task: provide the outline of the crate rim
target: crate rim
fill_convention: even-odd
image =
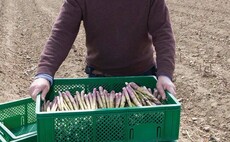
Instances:
[[[19,139],[11,140],[11,142],[21,142],[27,139],[32,137],[36,137],[37,135],[37,133],[35,133],[28,136],[26,136],[24,137]]]
[[[32,101],[30,100],[33,98],[29,97],[25,97],[27,98],[21,98],[16,100],[12,100],[5,102],[0,103],[0,108],[1,110],[1,106],[4,105],[9,105],[19,102],[23,102],[21,101],[26,102]]]
[[[17,142],[22,141],[28,138],[37,136],[37,133],[33,134],[32,134],[28,136],[22,137],[24,138],[14,139],[9,142]],[[0,141],[3,142],[7,142],[3,136],[1,134],[0,136]]]
[[[167,91],[164,92],[168,94],[175,103],[175,104],[160,105],[152,106],[133,107],[115,108],[98,109],[92,110],[76,110],[66,111],[48,112],[42,112],[40,111],[41,101],[41,93],[38,94],[36,98],[36,111],[37,117],[40,115],[47,116],[45,115],[49,116],[53,114],[57,115],[58,114],[67,114],[65,115],[76,113],[89,114],[93,112],[99,114],[103,112],[110,111],[111,113],[114,112],[131,111],[135,111],[144,109],[149,109],[153,108],[157,110],[169,110],[174,109],[174,110],[178,108],[179,109],[181,108],[181,104],[176,98],[176,97],[169,92]],[[120,76],[114,76],[112,77],[93,77],[87,78],[89,77],[70,78],[54,78],[54,84],[52,85],[55,85],[55,81],[59,81],[76,80],[80,80],[84,79],[91,80],[109,79],[124,78]],[[133,77],[138,78],[147,78],[152,77],[156,79],[157,80],[156,76],[150,75],[148,76],[125,76],[126,80],[128,78],[132,79]]]
[[[156,79],[157,80],[156,76],[152,75],[147,75],[145,76],[118,76],[104,77],[79,77],[69,78],[65,78],[55,77],[54,80],[55,83],[55,80],[76,80],[87,79],[91,79],[89,80],[94,79],[96,80],[101,79],[108,79],[112,78],[110,79],[119,78],[135,78],[133,77],[138,78],[147,78],[152,77]]]
[[[6,127],[5,126],[1,121],[0,123],[0,128],[1,126],[3,130],[13,139],[18,139],[28,136],[30,136],[37,133],[36,131],[27,133],[28,134],[19,135],[21,136],[16,136]],[[1,132],[0,135],[2,135]]]

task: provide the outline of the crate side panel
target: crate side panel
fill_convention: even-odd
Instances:
[[[126,114],[122,113],[103,113],[105,114],[97,115],[95,117],[96,121],[96,125],[95,129],[96,133],[96,138],[95,142],[109,141],[114,142],[121,142],[125,141],[126,137]]]
[[[68,141],[69,142],[89,142],[93,141],[93,120],[92,116],[81,116],[77,115],[74,117],[65,117],[55,118],[54,121],[54,129],[55,141],[58,142]]]

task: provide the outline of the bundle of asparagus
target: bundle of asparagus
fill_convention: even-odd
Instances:
[[[44,102],[41,108],[42,111],[50,112],[57,111],[61,111],[82,110],[98,109],[103,108],[114,108],[133,107],[150,106],[157,105],[161,105],[160,98],[160,96],[157,90],[155,88],[153,91],[149,88],[147,88],[144,86],[140,86],[133,82],[128,83],[126,82],[126,86],[122,88],[122,92],[116,92],[113,90],[109,92],[101,86],[97,87],[99,88],[94,88],[92,92],[86,93],[83,89],[81,92],[77,91],[73,96],[69,91],[62,92],[58,92],[60,93],[54,98],[52,102],[48,100]]]

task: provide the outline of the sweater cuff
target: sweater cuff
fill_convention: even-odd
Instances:
[[[159,73],[158,75],[157,73],[157,78],[160,76],[165,76],[168,77],[172,82],[172,76],[169,75],[165,73]]]
[[[43,78],[49,81],[51,86],[52,86],[53,82],[53,77],[48,74],[46,74],[40,73],[42,74],[37,74],[35,77],[35,79],[39,78]]]

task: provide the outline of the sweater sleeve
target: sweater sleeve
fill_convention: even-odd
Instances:
[[[40,60],[39,61],[37,74],[47,74],[53,77],[60,66],[67,56],[69,52],[78,33],[80,25],[82,18],[82,12],[77,0],[65,0],[61,8],[61,10],[57,19],[52,28],[51,34],[41,54]]]
[[[148,26],[149,31],[152,36],[153,44],[155,48],[156,52],[157,72],[157,76],[163,75],[167,76],[171,79],[172,79],[174,70],[175,68],[175,42],[173,34],[169,16],[169,12],[165,2],[165,0],[153,0],[150,11],[149,15]]]

